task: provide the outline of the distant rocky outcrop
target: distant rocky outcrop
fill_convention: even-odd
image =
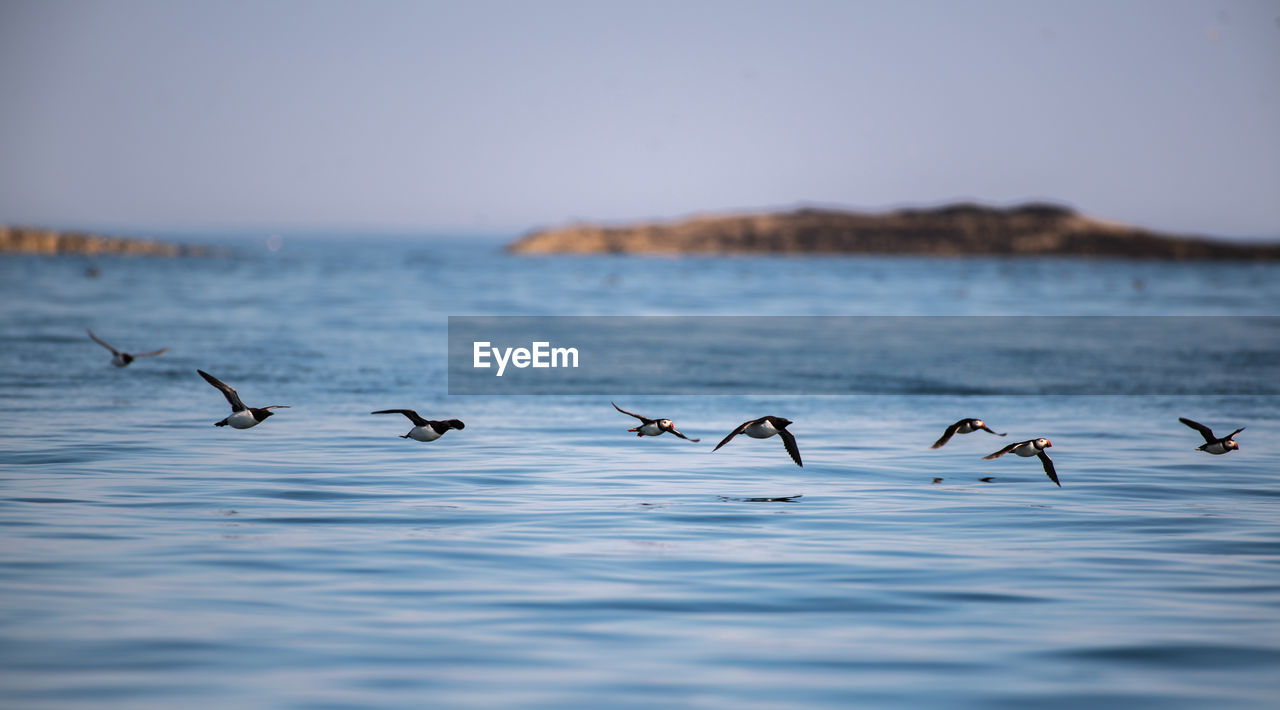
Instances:
[[[530,254],[568,253],[703,254],[885,254],[935,256],[982,255],[1059,255],[1124,258],[1191,259],[1280,259],[1280,244],[1240,244],[1203,237],[1166,234],[1087,217],[1065,207],[1037,202],[1003,209],[964,203],[928,209],[904,209],[881,213],[871,213],[807,208],[784,212],[692,217],[684,220],[616,225],[580,224],[531,232],[507,247],[510,252]]]
[[[0,226],[0,253],[105,255],[109,254],[151,256],[202,256],[209,253],[205,247],[193,245],[182,245],[143,239],[105,236],[81,231],[61,231],[41,228]]]

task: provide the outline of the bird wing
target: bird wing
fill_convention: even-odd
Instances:
[[[744,431],[747,426],[753,423],[754,420],[743,423],[740,425],[731,432],[722,440],[716,446],[713,451],[717,450],[726,444],[736,436]]]
[[[197,370],[198,374],[200,375],[208,382],[223,393],[231,406],[233,413],[243,411],[247,409],[239,397],[235,389],[229,386],[215,377],[201,370]]]
[[[1245,429],[1245,427],[1241,427],[1233,432],[1228,436],[1224,438],[1228,440],[1235,438],[1234,437],[1235,435],[1239,433]]]
[[[803,466],[796,442],[794,436],[786,429],[782,429],[778,432],[782,439],[787,452],[795,463],[799,466]]]
[[[157,356],[167,352],[168,348],[166,347],[159,350],[151,352],[143,353],[134,353],[133,356],[136,357],[140,357]]]
[[[611,404],[620,412],[635,418],[641,421],[646,424],[651,423],[656,420],[647,418],[643,416],[624,410],[619,407],[611,401]]]
[[[984,423],[980,428],[983,430],[998,436],[1002,437],[1007,435],[1007,433],[996,433],[991,429]]]
[[[371,412],[371,414],[386,414],[390,413],[401,414],[405,416],[416,426],[424,426],[428,425],[428,421],[418,415],[415,410],[399,409],[390,409],[388,410],[382,410]]]
[[[945,430],[943,435],[936,441],[929,447],[933,449],[939,448],[946,444],[954,435],[965,420],[961,420],[950,426]]]
[[[691,439],[680,432],[673,427],[669,431],[680,438],[693,442],[699,442],[701,439],[693,438]]]
[[[1057,477],[1054,465],[1049,456],[1042,450],[1037,454],[1042,463],[1045,471],[1051,481],[1052,481],[1060,487],[1062,487]]]
[[[92,340],[109,350],[114,354],[118,355],[121,353],[99,338],[86,327],[86,331]]]
[[[1178,420],[1187,426],[1196,430],[1202,435],[1207,443],[1213,443],[1217,440],[1214,436],[1211,429],[1199,423],[1189,419],[1180,417]]]
[[[1012,451],[1019,446],[1028,442],[1017,442],[1009,445],[994,453],[983,457],[984,460],[989,460],[998,458]]]

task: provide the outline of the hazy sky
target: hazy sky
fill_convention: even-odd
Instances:
[[[503,233],[579,219],[614,220],[811,203],[866,208],[972,199],[1001,204],[1032,198],[1061,201],[1098,216],[1176,231],[1280,237],[1280,2],[1143,1],[679,2],[241,2],[0,0],[0,222],[109,229],[303,229]]]

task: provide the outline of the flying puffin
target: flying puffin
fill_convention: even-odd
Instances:
[[[116,350],[115,348],[99,338],[86,327],[86,331],[91,339],[112,352],[113,356],[112,360],[112,364],[122,368],[128,366],[135,358],[157,356],[165,353],[168,349],[167,347],[159,350],[145,353],[137,353],[133,354]]]
[[[371,412],[371,414],[404,414],[415,426],[406,434],[399,438],[411,438],[418,441],[427,442],[433,441],[441,437],[450,429],[456,429],[461,430],[465,428],[465,424],[461,420],[453,419],[440,421],[424,419],[413,410],[401,409],[391,409]]]
[[[792,421],[784,418],[773,416],[766,416],[758,419],[745,422],[733,430],[714,448],[713,452],[723,446],[739,434],[745,434],[751,438],[764,439],[776,435],[780,435],[787,451],[794,462],[799,466],[803,466],[796,442],[793,435],[786,428]]]
[[[236,429],[246,429],[257,425],[274,414],[270,410],[278,408],[290,408],[286,405],[274,405],[262,408],[249,408],[243,403],[235,390],[215,377],[201,370],[197,370],[198,374],[208,382],[223,393],[232,408],[232,414],[214,425],[220,427],[229,425]]]
[[[1045,471],[1051,481],[1061,488],[1053,463],[1044,450],[1052,446],[1051,442],[1044,437],[1011,444],[996,452],[982,458],[986,460],[996,459],[1011,452],[1023,457],[1039,456]]]
[[[674,428],[673,422],[669,419],[651,419],[622,409],[610,401],[617,411],[635,418],[641,421],[641,425],[627,431],[636,433],[638,437],[647,436],[658,436],[665,432],[669,432],[680,438],[693,442],[699,442],[700,440],[687,437]]]
[[[1208,427],[1186,418],[1179,418],[1179,421],[1187,426],[1196,430],[1204,437],[1206,443],[1200,446],[1196,450],[1203,451],[1210,454],[1221,455],[1227,453],[1231,450],[1239,450],[1239,445],[1232,439],[1235,435],[1244,430],[1245,427],[1241,427],[1227,436],[1220,438],[1215,437],[1212,430]]]
[[[932,444],[930,448],[936,449],[941,447],[947,443],[955,434],[967,434],[979,430],[983,430],[998,436],[1006,436],[1006,433],[996,433],[985,424],[982,420],[973,418],[967,418],[959,421],[948,427],[940,438]]]

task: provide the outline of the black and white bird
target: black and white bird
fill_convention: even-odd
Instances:
[[[1049,479],[1061,488],[1053,463],[1044,450],[1052,446],[1051,442],[1045,438],[1035,439],[1011,444],[996,452],[982,458],[986,460],[996,459],[1010,452],[1024,457],[1038,456]]]
[[[785,428],[794,422],[784,418],[773,416],[766,416],[758,419],[745,422],[732,431],[714,448],[713,452],[723,446],[739,434],[745,434],[751,438],[764,439],[780,434],[787,452],[798,466],[803,466],[794,436]]]
[[[86,331],[92,340],[112,352],[112,364],[122,368],[132,363],[135,358],[157,356],[165,353],[168,349],[167,347],[159,350],[145,353],[137,353],[133,354],[117,350],[91,332],[87,327]]]
[[[1006,433],[996,433],[985,424],[981,419],[969,418],[960,420],[948,427],[940,438],[932,444],[930,448],[936,449],[941,447],[947,443],[955,434],[967,434],[979,430],[983,430],[998,436],[1006,436]]]
[[[215,377],[201,370],[197,370],[198,374],[213,386],[222,392],[231,406],[232,414],[220,421],[216,422],[215,426],[221,427],[229,425],[236,429],[246,429],[257,425],[274,414],[270,410],[278,408],[290,408],[286,405],[274,405],[262,408],[249,408],[242,401],[235,390]]]
[[[1179,421],[1187,426],[1196,430],[1202,435],[1206,443],[1200,446],[1196,450],[1203,451],[1210,454],[1221,455],[1233,450],[1238,450],[1239,446],[1233,437],[1245,429],[1245,427],[1238,428],[1226,437],[1216,438],[1210,428],[1187,418],[1179,418]]]
[[[641,425],[627,431],[636,433],[638,437],[647,436],[658,436],[665,432],[669,432],[680,438],[693,442],[699,442],[701,439],[690,438],[675,429],[671,419],[651,419],[622,409],[610,401],[617,411],[635,418],[641,421]]]
[[[399,438],[411,438],[418,441],[429,442],[438,439],[451,429],[463,430],[466,426],[461,420],[453,419],[440,421],[424,419],[413,410],[401,409],[390,409],[371,412],[371,414],[403,414],[415,425],[411,430]]]

